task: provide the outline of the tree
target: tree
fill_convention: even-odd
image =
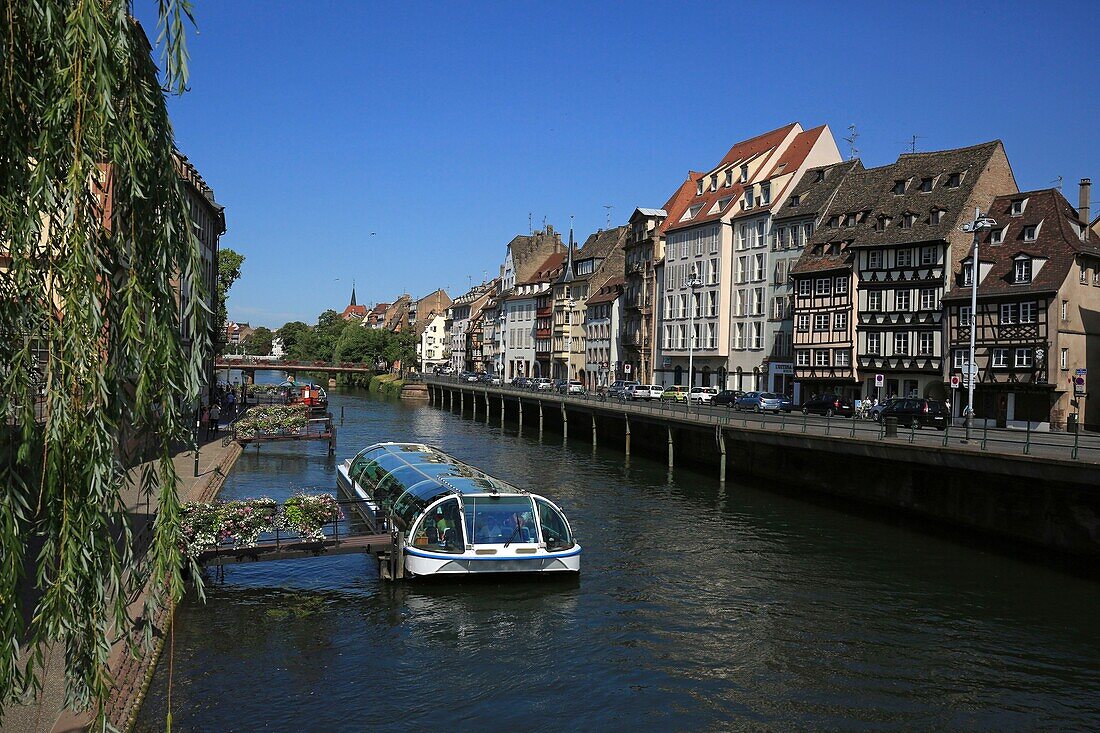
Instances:
[[[0,35],[0,231],[7,262],[0,274],[0,439],[0,573],[0,714],[20,688],[37,687],[47,645],[63,646],[68,706],[94,709],[97,730],[105,727],[112,640],[137,633],[126,604],[130,593],[148,578],[145,618],[182,594],[178,481],[171,459],[177,444],[189,442],[191,407],[199,392],[212,329],[205,309],[200,252],[177,167],[164,89],[182,93],[187,82],[184,22],[191,9],[187,0],[159,0],[160,44],[165,64],[160,79],[144,30],[129,16],[130,0],[63,1],[6,2]],[[131,523],[121,491],[131,488],[156,499],[148,552],[139,560],[132,552]],[[124,430],[140,435],[154,458],[136,478],[125,473],[119,458],[129,456]],[[39,397],[37,373],[43,376],[46,391]]]
[[[262,326],[257,326],[244,340],[243,345],[246,353],[254,355],[265,356],[271,354],[272,342],[275,334],[269,329]]]
[[[282,341],[285,355],[288,359],[303,360],[312,360],[313,343],[314,339],[312,329],[301,320],[287,323],[276,331],[276,336]]]
[[[374,365],[380,360],[384,360],[384,356],[387,345],[387,332],[381,330],[366,328],[354,324],[344,330],[338,343],[334,354],[336,362],[364,363]]]
[[[400,361],[402,372],[406,373],[415,362],[416,354],[415,346],[416,342],[415,336],[411,330],[397,333],[390,333],[384,356],[389,367]]]
[[[214,320],[218,327],[215,333],[215,351],[217,355],[223,354],[226,346],[226,326],[228,322],[227,307],[228,291],[241,275],[241,267],[245,258],[230,248],[220,248],[218,254],[218,269],[216,307],[217,309]]]
[[[336,347],[339,340],[349,322],[342,319],[339,313],[332,309],[324,311],[318,318],[318,322],[314,330],[314,338],[312,359],[317,360],[331,362],[334,358]],[[355,327],[359,327],[356,323]]]

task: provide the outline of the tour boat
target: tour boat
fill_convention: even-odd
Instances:
[[[337,486],[352,498],[363,500],[367,508],[361,515],[372,527],[382,523],[403,537],[401,552],[405,574],[413,576],[466,575],[500,573],[579,574],[581,547],[577,544],[564,513],[547,498],[510,485],[435,448],[424,444],[384,442],[369,446],[337,467]]]

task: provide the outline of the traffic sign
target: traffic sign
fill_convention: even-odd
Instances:
[[[1079,376],[1086,376],[1087,374],[1087,369],[1085,368],[1078,368],[1075,373]]]
[[[630,374],[632,371],[632,364],[628,363],[626,363],[623,367],[624,371],[626,374]]]
[[[960,377],[957,375],[952,375],[950,379],[950,384],[952,389],[957,389],[960,384]]]
[[[1073,379],[1074,385],[1074,392],[1075,396],[1085,395],[1085,385],[1086,379],[1084,375],[1080,374]],[[1079,373],[1084,370],[1078,370]]]
[[[875,387],[882,387],[884,384],[884,374],[876,374],[875,379]]]

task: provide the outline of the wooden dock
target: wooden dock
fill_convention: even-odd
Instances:
[[[390,533],[375,534],[353,534],[341,537],[328,537],[319,541],[301,540],[297,538],[263,540],[251,547],[221,547],[203,552],[196,559],[200,566],[219,566],[232,564],[354,554],[386,555],[392,551],[394,543]]]

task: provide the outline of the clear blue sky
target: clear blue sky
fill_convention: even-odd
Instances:
[[[867,166],[890,163],[916,133],[918,149],[931,150],[1002,138],[1021,189],[1046,187],[1062,175],[1066,196],[1076,206],[1078,179],[1089,175],[1100,185],[1100,94],[1100,2],[1002,3],[652,3],[509,3],[196,2],[198,33],[191,36],[191,92],[169,102],[179,144],[197,165],[227,209],[228,232],[221,242],[247,256],[243,276],[230,293],[230,318],[276,327],[293,318],[312,323],[323,309],[345,307],[354,277],[361,304],[446,287],[453,294],[497,271],[510,237],[546,220],[563,232],[574,213],[579,239],[605,224],[609,204],[614,225],[623,223],[635,206],[661,206],[690,170],[713,166],[733,142],[793,121],[830,125],[844,155],[847,125],[858,125],[860,155]],[[149,28],[156,4],[146,0],[135,8]]]

